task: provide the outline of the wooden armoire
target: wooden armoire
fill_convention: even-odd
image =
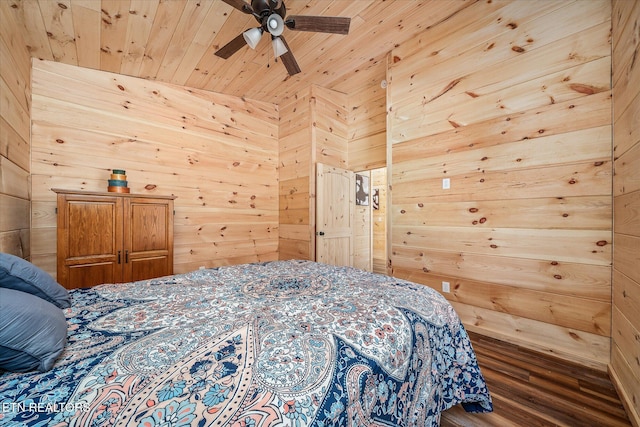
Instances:
[[[117,193],[78,191],[59,189],[52,189],[57,195],[57,281],[67,288],[91,287],[103,283],[120,283],[148,279],[173,274],[173,222],[174,212],[173,205],[175,196],[154,196]]]

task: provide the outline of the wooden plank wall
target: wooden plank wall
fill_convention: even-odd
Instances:
[[[445,294],[470,330],[604,370],[609,362],[611,317],[612,210],[611,195],[612,166],[611,157],[611,5],[609,1],[514,1],[474,2],[390,53],[388,64],[389,124],[386,136],[391,147],[391,258],[393,274],[442,290],[442,281],[450,282],[452,292]],[[443,189],[443,178],[450,178],[450,189]]]
[[[614,210],[613,308],[612,329],[611,373],[622,400],[626,405],[628,414],[635,426],[640,426],[640,255],[640,1],[614,0],[612,17],[613,62],[614,164],[615,173],[613,180]]]
[[[125,169],[131,192],[141,194],[172,194],[176,196],[174,231],[174,271],[178,273],[217,265],[278,259],[278,107],[271,104],[46,61],[36,60],[33,65],[32,150],[32,256],[34,261],[50,273],[55,274],[56,236],[55,195],[50,188],[106,191],[111,169]]]
[[[315,141],[315,152],[314,160],[323,164],[348,170],[348,96],[344,93],[314,85],[311,87],[312,105],[312,130],[315,134],[313,137]]]
[[[349,169],[355,171],[362,171],[386,167],[386,87],[381,87],[382,82],[386,77],[386,55],[382,55],[370,63],[369,66],[349,79],[331,87],[348,94],[348,135],[348,151]]]
[[[30,74],[31,60],[21,30],[17,28],[10,2],[0,2],[0,64],[0,243],[0,252],[10,253],[27,259],[31,257],[30,248],[30,136],[31,82]]]
[[[293,97],[291,101],[279,107],[281,117],[279,131],[279,188],[280,230],[279,253],[280,259],[315,259],[315,166],[317,162],[346,169],[348,152],[347,137],[347,98],[345,94],[332,90],[313,85],[306,90]]]
[[[279,183],[279,259],[314,259],[311,244],[313,231],[311,224],[313,214],[310,189],[311,178],[315,170],[312,163],[313,146],[311,121],[310,92],[306,91],[299,94],[288,104],[280,105],[279,144],[279,159],[278,163]]]

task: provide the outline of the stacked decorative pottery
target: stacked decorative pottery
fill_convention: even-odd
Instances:
[[[127,181],[126,172],[123,170],[113,169],[112,172],[111,177],[108,181],[108,192],[127,193],[131,192],[127,185]]]

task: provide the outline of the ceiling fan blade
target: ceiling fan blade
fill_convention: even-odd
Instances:
[[[350,25],[350,17],[336,17],[316,16],[292,15],[287,18],[285,23],[291,30],[318,32],[341,34],[348,34]]]
[[[237,9],[247,14],[253,14],[253,10],[250,4],[242,0],[223,0],[224,2]]]
[[[302,72],[298,65],[295,59],[291,50],[285,40],[281,35],[280,38],[286,47],[287,48],[287,52],[283,54],[279,57],[287,70],[289,75],[292,76],[296,74]]]
[[[235,53],[240,49],[246,45],[246,42],[244,38],[242,33],[228,43],[217,51],[216,50],[215,55],[224,59],[227,59]]]

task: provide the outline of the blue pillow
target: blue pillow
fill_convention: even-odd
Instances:
[[[53,304],[62,309],[70,307],[70,297],[68,292],[65,288],[55,281],[53,277],[41,269],[29,262],[19,257],[4,253],[0,253],[0,288],[12,289],[28,293],[39,297]]]
[[[63,311],[51,303],[31,294],[11,289],[0,288],[0,369],[15,372],[39,371],[44,372],[50,370],[57,359],[64,349],[67,337],[67,322]]]

